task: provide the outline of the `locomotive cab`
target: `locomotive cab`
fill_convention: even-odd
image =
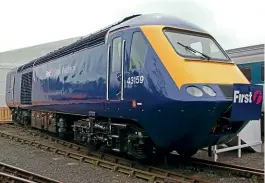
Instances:
[[[244,87],[250,87],[249,82],[243,74],[213,37],[208,33],[201,31],[185,29],[176,27],[155,25],[157,26],[143,26],[142,29],[150,43],[172,79],[175,85],[175,93],[166,96],[173,101],[170,108],[166,108],[167,112],[171,110],[175,115],[167,113],[167,116],[171,116],[172,126],[168,127],[169,133],[176,133],[178,137],[181,141],[177,140],[173,146],[180,154],[190,154],[187,152],[196,152],[196,149],[225,142],[230,139],[235,135],[246,125],[250,118],[239,113],[238,107],[243,109],[245,104],[235,105],[233,100],[234,96],[235,86],[240,83]],[[182,131],[173,129],[182,126]],[[254,106],[252,111],[259,112]],[[232,118],[236,115],[243,117]],[[253,87],[252,93],[254,93],[255,87]],[[168,139],[172,138],[165,135]],[[243,92],[249,92],[247,89]],[[192,114],[195,116],[188,116]]]
[[[185,29],[174,28],[166,26],[143,26],[142,29],[146,36],[152,46],[174,81],[179,88],[185,84],[205,83],[214,84],[218,84],[249,83],[245,77],[217,42],[210,34],[204,32],[192,31]]]

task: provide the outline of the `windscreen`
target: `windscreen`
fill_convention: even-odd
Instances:
[[[223,61],[232,61],[225,54],[221,47],[209,36],[193,32],[182,31],[174,30],[169,30],[165,29],[164,32],[169,41],[172,45],[178,54],[184,57],[200,59],[216,60]]]

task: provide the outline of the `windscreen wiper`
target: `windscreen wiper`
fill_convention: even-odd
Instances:
[[[194,49],[188,46],[181,44],[183,43],[177,42],[179,44],[185,48],[195,53],[196,53],[196,52],[201,54],[201,55],[209,60],[211,59],[211,57]]]

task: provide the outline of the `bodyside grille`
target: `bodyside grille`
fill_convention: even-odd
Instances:
[[[21,87],[21,93],[20,98],[21,96],[20,100],[21,98],[21,104],[26,104],[30,105],[32,104],[31,100],[32,88],[32,72],[30,72],[28,73],[22,74]]]

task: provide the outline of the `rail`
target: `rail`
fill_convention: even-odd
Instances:
[[[3,182],[7,182],[5,183],[10,182],[10,183],[12,182],[27,183],[36,183],[36,182],[21,178],[13,175],[0,172],[0,180]]]
[[[199,180],[195,178],[175,172],[157,168],[155,167],[142,165],[131,161],[114,156],[102,153],[97,153],[85,154],[81,153],[82,151],[87,153],[87,149],[81,146],[65,141],[56,138],[42,133],[37,133],[29,132],[36,137],[37,135],[56,142],[64,146],[72,149],[77,152],[74,152],[50,146],[28,139],[17,136],[12,134],[8,134],[0,131],[0,136],[6,138],[12,139],[22,143],[30,145],[38,148],[64,156],[70,158],[86,163],[93,164],[94,166],[98,166],[104,168],[110,169],[110,170],[126,174],[130,176],[133,176],[137,178],[143,179],[151,183],[161,183],[165,182],[169,183],[180,182],[185,183],[183,182],[190,183],[206,183],[206,181]]]
[[[237,172],[239,174],[243,175],[254,176],[252,175],[259,177],[263,180],[264,180],[264,170],[260,169],[253,168],[244,166],[241,166],[228,164],[206,160],[195,158],[191,158],[191,160],[190,160],[193,164],[206,166],[221,169],[228,170],[233,172]]]
[[[200,159],[194,158],[182,159],[177,154],[171,153],[169,156],[170,162],[175,162],[182,163],[180,162],[191,164],[197,166],[197,165],[215,168],[222,170],[231,171],[237,174],[249,177],[255,176],[260,179],[264,180],[264,170],[247,167],[243,166],[233,165],[223,163]],[[180,178],[189,180],[193,180],[193,182],[206,182],[204,181],[198,180],[194,178],[174,172],[150,166],[143,165],[136,162],[125,159],[115,156],[100,152],[96,152],[92,153],[89,153],[89,156],[98,159],[114,162],[118,164],[125,164],[130,167],[150,172],[151,173],[163,175],[166,175],[166,177],[175,178]],[[39,130],[32,130],[26,129],[18,125],[5,125],[8,127],[19,128],[25,132],[27,132],[34,136],[39,136],[46,139],[53,141],[59,144],[74,150],[78,152],[82,151],[87,153],[87,149],[85,147],[66,141],[57,138],[38,131]]]
[[[34,183],[60,183],[59,181],[48,178],[31,172],[15,167],[4,163],[0,162],[0,180],[4,181],[5,182],[15,182]]]

